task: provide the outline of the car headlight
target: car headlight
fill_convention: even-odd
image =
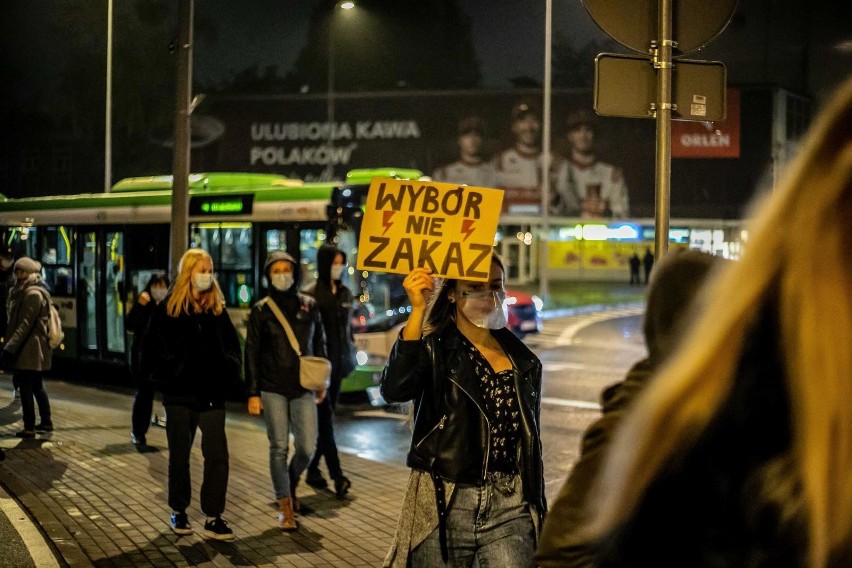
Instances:
[[[535,295],[532,296],[532,301],[536,309],[536,311],[541,311],[543,308],[543,303],[542,299]]]

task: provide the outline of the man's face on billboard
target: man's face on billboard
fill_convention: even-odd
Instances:
[[[458,142],[460,149],[461,156],[466,157],[477,157],[480,155],[482,146],[482,137],[480,133],[476,131],[470,131],[463,134],[459,135]]]
[[[512,131],[518,143],[529,146],[537,145],[541,128],[541,124],[538,118],[531,113],[526,113],[515,121],[512,125]]]
[[[568,140],[573,150],[582,154],[591,153],[594,140],[594,131],[588,124],[581,124],[568,132]]]

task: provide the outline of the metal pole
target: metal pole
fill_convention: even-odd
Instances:
[[[107,31],[106,85],[105,124],[105,147],[104,170],[104,192],[108,194],[111,190],[112,168],[112,134],[111,130],[112,114],[112,71],[113,49],[113,0],[108,0]]]
[[[658,260],[664,256],[668,248],[669,224],[671,148],[672,74],[672,51],[675,44],[672,40],[672,0],[659,0],[659,19],[658,24],[659,38],[657,43],[654,64],[657,70],[656,135],[656,182],[655,205],[655,255]]]
[[[545,52],[544,71],[543,108],[542,172],[541,198],[542,220],[542,229],[539,244],[539,295],[545,304],[549,304],[548,246],[549,242],[550,169],[551,165],[551,132],[552,56],[552,0],[546,0]]]
[[[190,167],[190,129],[192,70],[193,0],[179,0],[179,25],[176,110],[175,119],[172,208],[171,217],[171,249],[170,264],[172,279],[177,276],[178,263],[188,244],[188,182]]]
[[[328,73],[327,86],[328,90],[327,97],[327,120],[330,130],[329,132],[328,145],[332,146],[333,142],[332,138],[333,124],[335,119],[334,114],[335,65],[335,41],[334,24],[337,7],[337,3],[332,9],[329,21],[328,58]]]

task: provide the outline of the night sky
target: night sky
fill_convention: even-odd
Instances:
[[[196,16],[206,16],[219,23],[220,40],[216,46],[198,45],[195,51],[195,71],[199,80],[204,82],[252,61],[262,66],[279,64],[288,70],[304,45],[308,21],[314,2],[302,0],[253,0],[248,4],[231,0],[197,0],[195,4]],[[459,0],[459,5],[473,20],[474,44],[481,67],[484,87],[503,88],[511,86],[509,79],[524,76],[543,81],[545,10],[545,1],[520,3],[516,0]],[[594,24],[579,0],[567,1],[554,0],[554,31],[568,36],[577,48],[594,38],[606,38]]]

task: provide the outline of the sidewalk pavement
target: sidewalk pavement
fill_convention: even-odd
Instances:
[[[13,436],[21,428],[19,403],[12,398],[11,376],[0,374],[0,445],[6,452],[6,460],[0,463],[0,538],[13,520],[18,528],[29,520],[37,531],[17,531],[25,541],[0,540],[0,564],[6,568],[51,565],[42,553],[52,550],[59,566],[81,567],[264,566],[324,567],[380,566],[394,533],[408,475],[405,465],[388,465],[341,453],[342,467],[354,484],[348,497],[338,501],[330,491],[316,491],[303,483],[298,487],[303,509],[298,533],[284,533],[277,528],[277,510],[268,469],[268,447],[262,420],[248,416],[238,408],[229,409],[227,427],[230,455],[230,477],[225,517],[238,538],[229,542],[204,539],[201,535],[205,518],[197,503],[202,466],[198,435],[191,459],[193,493],[188,515],[196,534],[180,537],[171,532],[166,494],[167,460],[165,429],[155,426],[148,432],[148,441],[156,450],[140,453],[129,441],[131,395],[56,381],[48,381],[56,432],[25,441]]]

